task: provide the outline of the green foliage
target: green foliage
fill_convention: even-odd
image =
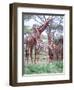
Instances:
[[[24,33],[31,33],[32,32],[32,28],[31,28],[28,26],[24,26]]]
[[[32,32],[32,29],[25,29],[24,32],[24,34],[27,34],[28,32],[28,34]]]
[[[61,60],[57,61],[54,61],[48,64],[31,64],[25,65],[24,72],[24,74],[34,74],[47,73],[62,73],[63,71],[63,61]]]

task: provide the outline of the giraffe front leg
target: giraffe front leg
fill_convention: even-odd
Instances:
[[[39,62],[39,53],[37,53],[37,65]]]
[[[30,50],[30,58],[33,65],[33,57],[32,56],[33,52],[31,51],[33,51],[33,47],[31,47]]]
[[[35,57],[34,62],[36,64],[37,59],[37,55],[36,46],[35,47],[35,51],[34,49],[35,53]]]
[[[25,55],[27,64],[28,64],[29,58],[29,48],[26,44]]]

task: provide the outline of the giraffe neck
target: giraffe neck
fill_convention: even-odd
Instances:
[[[33,35],[32,33],[33,38],[38,39],[39,39],[42,32],[46,29],[48,25],[50,20],[48,19],[47,19],[44,24],[43,24],[39,27],[34,30],[36,31]]]
[[[49,20],[47,20],[44,24],[39,27],[38,30],[40,33],[41,34],[47,27],[49,23]]]

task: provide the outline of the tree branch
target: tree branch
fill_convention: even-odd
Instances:
[[[44,14],[43,16],[46,22],[46,18]]]
[[[42,22],[45,22],[39,14],[38,17]]]
[[[34,16],[33,19],[41,25],[42,25],[42,23],[38,21]]]

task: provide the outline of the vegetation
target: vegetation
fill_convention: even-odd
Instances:
[[[54,61],[48,64],[31,64],[25,65],[24,72],[24,74],[34,74],[47,73],[62,73],[63,71],[63,61],[61,60],[57,61]]]

